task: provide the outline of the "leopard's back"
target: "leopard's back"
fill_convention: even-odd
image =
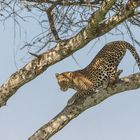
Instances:
[[[127,42],[121,41],[114,41],[116,42],[111,42],[105,45],[99,52],[87,67],[83,69],[83,71],[92,72],[94,72],[97,68],[97,71],[99,67],[108,67],[113,65],[118,66],[118,65],[122,59],[126,52],[126,47],[125,43]]]

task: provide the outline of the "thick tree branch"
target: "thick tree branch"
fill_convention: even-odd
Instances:
[[[85,97],[82,99],[77,99],[79,100],[70,106],[66,106],[59,114],[46,124],[43,126],[32,135],[28,140],[47,140],[52,136],[59,131],[65,126],[73,119],[77,117],[79,115],[84,111],[91,107],[92,107],[100,103],[106,99],[107,98],[114,95],[114,94],[118,94],[118,93],[130,90],[134,90],[135,89],[140,88],[140,73],[137,73],[123,78],[119,81],[113,87],[109,86],[106,90],[104,89],[102,89],[97,93],[93,95],[89,95]]]
[[[57,43],[57,45],[52,49],[48,51],[50,52],[46,52],[36,58],[30,62],[18,71],[11,75],[9,79],[0,87],[0,106],[1,106],[5,105],[7,101],[17,90],[19,88],[39,75],[46,70],[49,66],[54,64],[74,53],[75,51],[80,49],[86,45],[87,44],[92,40],[99,36],[103,35],[109,31],[114,27],[128,18],[128,17],[133,15],[135,8],[136,8],[140,5],[140,1],[131,1],[126,4],[128,5],[123,6],[119,14],[111,18],[105,22],[106,25],[103,29],[101,25],[105,23],[100,21],[104,20],[104,18],[107,12],[112,6],[114,4],[115,0],[106,0],[101,6],[99,10],[98,10],[94,13],[93,14],[90,19],[87,26],[83,29],[75,36],[69,39],[62,42]],[[123,18],[120,18],[122,14]],[[115,20],[110,20],[113,18]],[[101,29],[101,30],[98,29],[102,28]],[[123,13],[128,13],[126,14]]]

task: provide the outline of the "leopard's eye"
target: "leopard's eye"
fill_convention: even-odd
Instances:
[[[62,86],[65,86],[66,85],[66,81],[64,80],[59,80],[59,84]]]

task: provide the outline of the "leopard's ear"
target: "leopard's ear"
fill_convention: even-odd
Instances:
[[[68,72],[68,77],[72,77],[72,72]]]
[[[55,76],[58,77],[59,75],[59,73],[56,73]]]

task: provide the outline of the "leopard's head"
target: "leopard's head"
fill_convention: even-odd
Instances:
[[[61,73],[59,74],[57,73],[55,74],[59,85],[61,90],[63,91],[67,91],[69,87],[70,88],[71,87],[73,79],[72,78],[72,72],[63,72],[65,73]]]

